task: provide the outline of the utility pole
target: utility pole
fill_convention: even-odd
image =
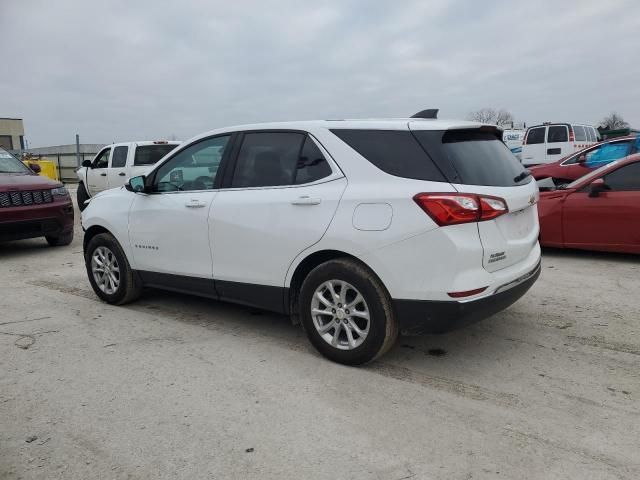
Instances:
[[[80,167],[81,163],[80,156],[80,149],[79,138],[79,134],[76,134],[76,159],[77,167]]]

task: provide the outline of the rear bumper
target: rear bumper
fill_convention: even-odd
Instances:
[[[475,300],[465,301],[398,300],[393,300],[394,309],[402,335],[417,335],[431,333],[441,333],[459,328],[484,319],[507,308],[525,294],[538,278],[541,270],[540,261],[532,270],[518,278],[497,288],[495,293]]]
[[[56,201],[45,206],[12,207],[0,209],[0,241],[18,240],[46,236],[57,236],[65,234],[73,230],[74,226],[74,211],[72,201]]]

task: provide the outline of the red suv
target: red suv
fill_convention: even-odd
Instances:
[[[0,148],[0,241],[40,237],[44,236],[50,245],[67,245],[72,242],[74,233],[74,210],[70,196],[66,188],[60,183],[38,175],[9,153]]]

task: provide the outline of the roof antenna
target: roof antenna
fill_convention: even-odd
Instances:
[[[411,116],[410,118],[414,118],[433,119],[437,119],[437,114],[438,116],[439,109],[425,109]]]

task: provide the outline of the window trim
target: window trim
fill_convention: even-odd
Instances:
[[[244,130],[236,132],[237,137],[229,163],[228,167],[224,173],[224,177],[220,188],[229,191],[258,190],[292,188],[296,188],[316,185],[321,184],[341,178],[345,176],[344,174],[328,151],[317,138],[310,132],[306,130],[296,129],[253,129],[251,130]],[[331,174],[315,181],[301,184],[249,187],[231,187],[233,177],[238,161],[239,154],[245,135],[253,133],[295,133],[310,137],[315,143],[325,158],[331,170]],[[303,139],[301,147],[305,144]]]
[[[640,168],[640,161],[636,161],[634,162],[630,162],[613,169],[605,173],[599,177],[610,187],[611,186],[607,184],[606,177],[619,171],[623,169],[628,168],[632,166],[636,166],[636,168]],[[607,190],[606,193],[610,194],[615,193],[619,193],[640,192],[640,188],[636,189],[628,190],[617,190],[612,188],[611,190]]]
[[[151,195],[177,194],[183,194],[199,192],[215,192],[220,190],[222,179],[226,172],[227,165],[232,151],[235,147],[236,137],[236,132],[225,132],[208,136],[187,144],[183,144],[170,152],[168,157],[162,162],[157,162],[152,170],[147,174],[145,183],[147,187],[152,187],[154,183],[159,169],[165,164],[169,162],[178,154],[186,149],[198,144],[215,138],[224,137],[229,137],[228,145],[231,147],[226,149],[221,159],[220,163],[212,189],[179,191],[158,192],[150,190],[148,194]]]

